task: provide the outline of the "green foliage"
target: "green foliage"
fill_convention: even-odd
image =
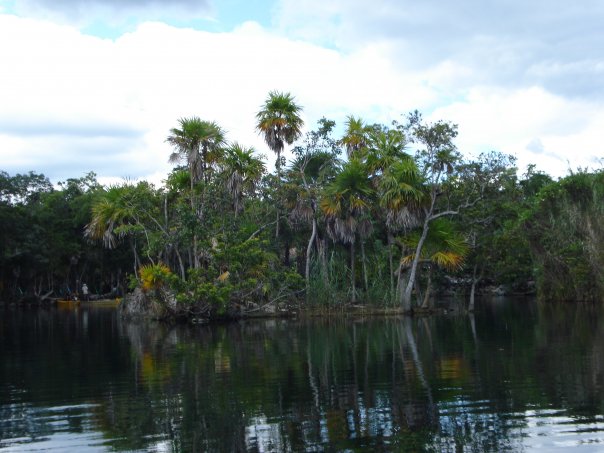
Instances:
[[[169,268],[164,263],[159,263],[157,264],[151,264],[142,266],[139,270],[140,282],[143,291],[156,290],[167,284],[172,274]]]
[[[410,303],[411,295],[430,285],[433,269],[441,273],[455,273],[458,281],[507,286],[516,290],[526,290],[534,278],[544,299],[598,299],[604,290],[604,218],[602,173],[577,172],[557,181],[531,166],[520,180],[512,157],[491,151],[469,161],[463,159],[455,144],[458,126],[447,121],[425,122],[417,111],[410,114],[405,124],[371,125],[354,116],[348,116],[343,137],[334,139],[335,122],[324,118],[300,140],[303,126],[301,109],[291,94],[272,91],[256,116],[256,127],[278,159],[275,174],[269,174],[261,157],[252,149],[226,139],[224,130],[216,123],[195,117],[181,118],[165,139],[174,149],[169,159],[177,164],[160,190],[145,182],[102,187],[93,173],[52,186],[46,177],[33,173],[12,176],[0,171],[0,290],[3,298],[14,300],[25,294],[38,296],[49,291],[61,296],[78,291],[84,280],[94,293],[112,292],[128,281],[147,290],[171,291],[189,315],[236,314],[278,301],[293,300],[306,289],[306,301],[341,307],[356,301],[375,304]],[[281,154],[286,145],[292,145],[293,159],[286,166]],[[338,158],[344,151],[349,155],[345,163]]]
[[[537,282],[540,297],[546,300],[600,300],[604,295],[604,254],[600,245],[604,242],[604,209],[602,203],[602,194],[604,190],[604,176],[603,172],[593,173],[579,172],[568,176],[555,183],[550,183],[540,189],[533,204],[523,217],[523,225],[535,263]]]

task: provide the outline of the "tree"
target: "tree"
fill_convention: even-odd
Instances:
[[[170,156],[170,162],[186,161],[190,174],[190,200],[191,208],[199,220],[203,220],[204,198],[204,189],[202,189],[201,200],[196,197],[195,190],[195,185],[203,180],[204,186],[208,184],[211,167],[218,162],[222,155],[222,147],[225,142],[224,131],[217,123],[202,120],[195,116],[190,118],[180,118],[179,123],[180,128],[173,128],[166,140],[176,149]],[[194,265],[197,269],[200,264],[198,248],[198,235],[194,232],[193,239],[193,246]]]
[[[243,208],[243,193],[253,194],[258,183],[262,177],[265,171],[265,166],[261,159],[254,157],[254,152],[253,148],[245,148],[237,143],[234,143],[225,150],[225,155],[221,164],[223,175],[227,189],[232,198],[233,206],[235,217],[240,213]]]
[[[471,249],[466,261],[471,271],[470,295],[468,309],[473,311],[477,286],[484,278],[507,284],[510,269],[514,276],[522,274],[522,269],[530,268],[527,244],[522,244],[521,239],[515,232],[517,220],[523,207],[522,192],[517,180],[514,157],[496,152],[482,153],[477,159],[461,165],[452,187],[451,196],[458,205],[479,194],[477,201],[462,211],[456,220],[466,235]]]
[[[444,216],[457,214],[459,212],[446,206],[441,209],[436,203],[443,193],[442,189],[443,183],[454,171],[460,160],[460,155],[453,141],[457,134],[457,125],[442,121],[431,124],[425,124],[419,112],[415,111],[409,115],[409,121],[406,127],[410,132],[414,141],[423,146],[418,152],[418,156],[425,183],[428,200],[423,209],[422,232],[418,240],[410,270],[407,284],[402,296],[402,302],[404,309],[409,310],[411,306],[411,296],[423,247],[432,221]]]
[[[392,251],[394,243],[394,235],[401,230],[408,231],[418,226],[421,220],[421,209],[427,199],[422,176],[414,160],[409,157],[391,164],[380,178],[378,184],[379,204],[387,233],[391,298],[394,297],[394,273]],[[397,289],[401,284],[402,272],[399,265],[397,272]]]
[[[319,122],[319,129],[308,133],[303,146],[297,146],[293,151],[296,157],[288,173],[288,182],[287,186],[292,188],[292,198],[290,218],[294,224],[300,221],[304,223],[310,222],[312,226],[311,234],[306,247],[305,268],[305,276],[307,295],[310,287],[310,266],[312,249],[317,240],[318,231],[317,212],[318,202],[322,192],[335,176],[339,165],[338,155],[339,151],[337,144],[330,135],[336,123],[322,118]],[[325,277],[327,269],[322,269]]]
[[[295,103],[294,97],[289,93],[283,93],[276,91],[271,91],[267,99],[256,116],[257,122],[256,129],[264,137],[265,141],[271,150],[277,155],[276,166],[278,185],[278,189],[281,182],[281,155],[286,144],[290,145],[301,136],[303,121],[300,115],[301,111],[301,107]],[[276,236],[278,239],[279,233],[279,206],[277,206]]]
[[[369,128],[365,124],[361,118],[356,117],[349,115],[346,121],[346,130],[340,142],[345,147],[348,157],[359,157],[358,155],[364,150],[367,144]]]
[[[366,166],[360,161],[354,158],[345,164],[341,171],[327,189],[325,196],[321,201],[321,207],[327,218],[327,232],[335,240],[339,240],[350,246],[351,298],[352,302],[356,303],[355,248],[355,242],[357,235],[363,238],[370,234],[372,227],[371,221],[368,216],[372,203],[374,193]]]
[[[390,281],[390,297],[394,297],[394,275],[392,251],[393,245],[393,235],[402,228],[409,228],[415,225],[417,218],[417,209],[422,200],[424,195],[421,187],[422,179],[416,164],[412,157],[405,150],[407,143],[403,130],[377,125],[370,127],[365,127],[366,135],[364,148],[360,149],[357,154],[362,155],[372,178],[373,185],[379,196],[379,202],[376,208],[376,214],[386,228]]]
[[[207,183],[209,177],[208,172],[211,166],[220,160],[221,154],[221,148],[225,142],[225,135],[223,130],[216,122],[204,121],[195,116],[190,118],[183,118],[179,119],[179,124],[180,128],[172,128],[166,141],[176,149],[170,156],[170,162],[174,162],[185,161],[189,167],[191,190],[193,192],[194,185],[202,180]]]
[[[141,264],[141,260],[138,253],[137,236],[145,237],[146,247],[146,254],[151,263],[156,264],[152,254],[152,242],[151,238],[152,232],[161,226],[153,212],[157,207],[155,203],[155,195],[151,186],[144,181],[134,186],[126,184],[111,187],[99,194],[91,209],[91,221],[85,226],[84,234],[88,239],[101,241],[106,248],[114,249],[122,238],[129,237],[134,260],[133,268],[136,275]]]
[[[539,298],[548,301],[601,301],[604,294],[604,254],[602,246],[604,242],[604,171],[590,172],[579,170],[557,181],[541,187],[522,216],[521,225],[532,255]],[[531,181],[525,181],[524,188],[532,186]],[[533,173],[532,177],[542,179],[539,175]]]
[[[442,217],[433,221],[426,237],[419,259],[419,263],[425,265],[428,269],[428,276],[423,301],[421,308],[426,309],[431,309],[430,299],[433,265],[452,271],[460,269],[468,253],[468,245],[466,241],[455,229],[451,221]],[[417,244],[420,238],[420,233],[417,231],[412,234],[407,235],[400,240],[408,249],[417,250]],[[415,259],[414,253],[404,256],[401,260],[401,265],[409,266]],[[419,293],[419,284],[417,286],[418,291]]]

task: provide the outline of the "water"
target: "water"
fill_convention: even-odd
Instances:
[[[470,451],[604,451],[604,327],[600,308],[581,306],[546,307],[523,301],[485,302],[474,316],[451,315],[411,319],[266,320],[197,327],[129,324],[120,321],[113,309],[84,307],[73,310],[49,309],[0,310],[0,452],[27,451],[153,451],[157,452],[222,451]]]

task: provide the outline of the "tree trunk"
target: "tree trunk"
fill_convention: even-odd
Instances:
[[[395,299],[394,292],[394,279],[393,260],[392,247],[393,239],[392,235],[389,231],[388,234],[388,253],[389,257],[390,289],[390,300],[392,303]]]
[[[361,241],[362,262],[363,277],[364,283],[364,290],[366,294],[368,291],[368,280],[366,264],[366,258],[364,245],[364,241]]]
[[[424,309],[431,309],[432,307],[430,302],[431,284],[432,269],[432,265],[428,265],[429,268],[428,273],[428,278],[426,290],[421,308]]]
[[[195,232],[193,239],[193,266],[196,270],[200,267],[200,263],[198,249],[198,240],[197,235]]]
[[[174,247],[175,253],[176,254],[179,265],[181,277],[183,281],[186,281],[186,275],[185,268],[183,263],[182,258],[179,251],[178,252],[178,247]]]
[[[307,297],[310,287],[310,261],[313,242],[315,241],[317,230],[317,224],[316,220],[313,215],[312,226],[312,233],[307,246],[306,255],[305,271],[306,287]]]
[[[329,280],[327,260],[327,239],[317,239],[317,247],[319,251],[320,258],[321,264],[321,269],[323,281],[325,286],[329,285]]]
[[[476,280],[473,280],[472,283],[471,287],[469,304],[468,309],[470,311],[474,311],[475,305],[475,296]]]
[[[286,241],[284,251],[284,265],[287,267],[291,266],[290,265],[290,245],[289,241]]]
[[[352,295],[351,299],[352,303],[356,303],[356,297],[355,274],[355,256],[354,239],[350,244],[350,249],[351,271],[351,281]]]
[[[482,276],[483,272],[481,271],[480,275],[477,276],[477,271],[478,263],[476,263],[473,270],[472,285],[471,284],[470,298],[469,302],[468,311],[474,311],[475,307],[475,293],[476,287],[479,282],[482,278]]]
[[[134,258],[134,274],[138,281],[138,270],[140,267],[140,260],[137,251],[136,245],[136,241],[134,239],[132,242],[132,247]],[[76,293],[77,291],[77,287],[78,283],[76,281]]]
[[[419,240],[415,251],[415,255],[411,267],[409,279],[407,285],[403,294],[402,301],[403,308],[406,312],[411,309],[411,300],[412,292],[416,277],[418,267],[420,259],[420,255],[429,230],[429,213],[424,222],[422,234]]]
[[[277,183],[276,206],[277,211],[276,222],[276,228],[275,239],[279,239],[279,222],[280,224],[279,200],[278,198],[280,194],[281,182],[281,169],[280,152],[277,152],[276,170],[277,172]]]

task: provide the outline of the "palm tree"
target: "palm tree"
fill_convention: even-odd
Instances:
[[[366,126],[361,118],[355,118],[353,115],[348,116],[345,124],[346,126],[346,131],[340,142],[346,149],[348,157],[350,158],[354,156],[359,157],[358,155],[367,145],[368,136],[367,135],[370,129]]]
[[[317,151],[313,150],[297,156],[287,174],[287,192],[290,196],[289,206],[290,210],[290,219],[292,224],[311,223],[312,231],[307,246],[306,252],[305,275],[307,294],[310,286],[310,262],[312,247],[316,240],[318,231],[317,218],[317,206],[320,192],[335,175],[338,167],[338,159],[333,153],[321,150]]]
[[[200,221],[203,217],[204,192],[202,191],[200,202],[195,195],[195,185],[201,181],[208,182],[211,168],[220,160],[225,139],[223,130],[216,122],[204,121],[197,117],[179,119],[179,128],[173,128],[166,140],[176,149],[170,156],[170,162],[186,161],[190,174],[190,200],[191,208]],[[198,240],[197,233],[193,233],[193,245],[194,267],[198,268],[200,264],[198,250]]]
[[[111,187],[100,194],[98,199],[92,204],[91,221],[85,226],[84,235],[91,240],[100,240],[107,249],[114,249],[117,245],[118,241],[125,237],[130,236],[134,260],[134,271],[136,275],[141,262],[137,252],[136,236],[142,232],[147,239],[148,250],[150,244],[147,229],[144,224],[145,220],[141,217],[146,216],[144,204],[149,202],[150,195],[147,183],[140,183],[137,187],[125,184]],[[153,262],[151,255],[147,253],[148,258]]]
[[[381,129],[375,128],[370,130],[367,134],[364,156],[366,162],[369,170],[373,174],[379,176],[396,163],[403,160],[407,161],[412,159],[410,155],[406,153],[405,148],[407,143],[403,132],[397,129]]]
[[[414,160],[410,156],[397,161],[389,166],[379,178],[377,185],[379,196],[381,212],[386,228],[388,240],[388,247],[390,274],[390,285],[391,297],[394,297],[394,275],[392,250],[394,242],[394,236],[398,231],[407,230],[418,226],[421,216],[421,208],[426,199],[423,183],[419,170]],[[401,274],[398,272],[397,286],[400,285]]]
[[[179,119],[179,128],[175,128],[171,129],[166,141],[176,149],[170,156],[170,162],[186,161],[190,172],[190,178],[191,192],[194,188],[194,185],[202,180],[207,181],[209,177],[208,171],[212,165],[219,161],[221,154],[221,148],[225,142],[225,134],[223,129],[215,122],[201,120],[198,116],[187,118],[183,118]]]
[[[226,187],[232,198],[235,217],[241,212],[243,205],[243,194],[246,192],[252,195],[265,170],[265,166],[261,159],[254,157],[254,152],[253,148],[246,148],[235,142],[225,150],[224,158],[221,164],[225,178]]]
[[[277,155],[276,166],[277,176],[279,186],[281,179],[281,155],[286,144],[290,145],[301,136],[303,121],[300,116],[301,111],[301,107],[294,102],[294,97],[289,93],[283,93],[276,91],[270,91],[267,99],[256,116],[257,122],[256,128],[259,133],[263,135],[265,141],[271,150]],[[279,237],[279,206],[277,206],[276,237]]]
[[[275,91],[271,91],[267,99],[261,109],[256,115],[257,123],[256,128],[259,133],[263,135],[265,141],[271,150],[277,154],[276,169],[280,178],[281,159],[281,155],[286,144],[290,145],[300,137],[303,124],[303,121],[300,116],[302,108],[294,102],[294,97],[289,93],[283,93]]]
[[[342,170],[335,178],[332,184],[327,188],[325,197],[321,201],[321,207],[327,219],[327,230],[332,239],[341,241],[350,245],[352,303],[356,302],[355,265],[355,244],[356,236],[365,237],[370,234],[372,227],[371,223],[367,216],[369,212],[374,191],[366,167],[360,160],[354,158],[345,164]]]
[[[460,269],[469,251],[469,247],[467,242],[455,229],[451,221],[445,218],[438,218],[432,222],[419,257],[419,263],[428,267],[428,277],[425,294],[421,308],[427,309],[430,308],[430,296],[432,271],[434,265],[452,271]],[[401,241],[409,250],[416,250],[421,236],[419,230],[412,234],[405,236]],[[413,252],[401,258],[401,266],[410,267],[415,260],[415,253]],[[411,307],[405,307],[407,310]]]

